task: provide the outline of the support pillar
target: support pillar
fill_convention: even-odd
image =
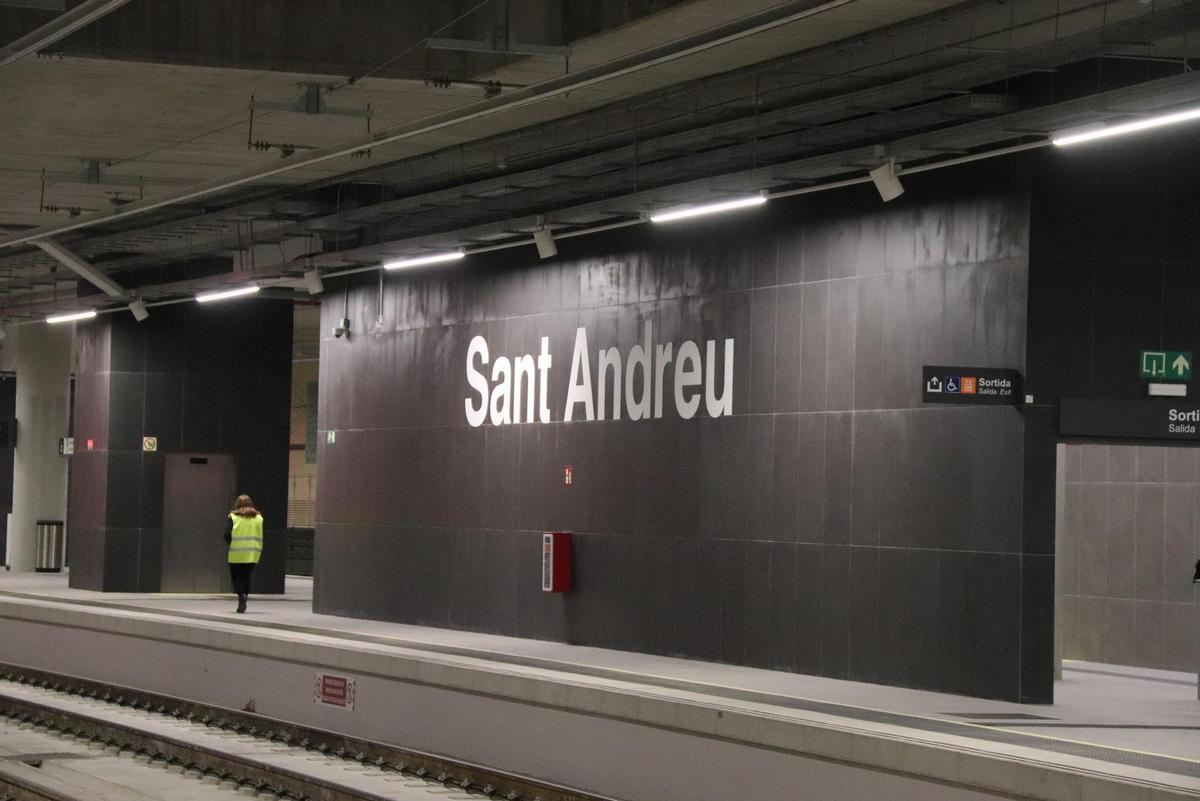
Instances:
[[[72,327],[34,324],[22,326],[14,331],[16,341],[16,393],[17,445],[14,456],[13,508],[8,535],[8,563],[14,572],[34,571],[36,522],[41,519],[65,520],[67,504],[67,460],[59,455],[57,445],[68,429]]]

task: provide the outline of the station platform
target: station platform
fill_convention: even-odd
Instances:
[[[488,765],[619,799],[785,798],[790,799],[1119,799],[1133,801],[1200,797],[1200,714],[1195,675],[1079,662],[1067,663],[1053,705],[1031,706],[732,666],[530,640],[318,615],[311,612],[312,580],[289,576],[285,596],[252,596],[248,614],[234,615],[231,596],[110,594],[69,589],[65,575],[0,573],[0,661],[211,703]],[[314,676],[325,670],[355,681],[355,707],[337,710],[314,701]]]

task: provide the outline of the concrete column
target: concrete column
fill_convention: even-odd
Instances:
[[[9,339],[15,339],[17,445],[14,456],[13,510],[8,533],[9,565],[13,571],[26,572],[34,571],[36,520],[41,519],[64,520],[67,506],[67,460],[58,454],[57,442],[68,430],[72,326],[32,324],[13,329]]]

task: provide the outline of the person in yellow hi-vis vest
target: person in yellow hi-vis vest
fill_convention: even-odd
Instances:
[[[263,517],[255,508],[252,500],[248,495],[242,494],[237,497],[233,509],[227,518],[224,540],[229,544],[228,559],[233,586],[238,598],[237,613],[245,613],[250,587],[251,574],[255,565],[259,562],[263,545]]]

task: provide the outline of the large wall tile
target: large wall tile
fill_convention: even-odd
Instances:
[[[1137,598],[1149,601],[1163,601],[1165,594],[1164,555],[1166,542],[1180,539],[1187,541],[1193,532],[1195,509],[1195,492],[1189,485],[1138,484],[1137,489],[1137,533],[1135,569]]]
[[[767,666],[774,670],[796,670],[796,623],[798,615],[802,613],[798,604],[797,578],[798,546],[789,542],[778,542],[770,544],[770,596],[769,629],[767,636],[769,654]]]
[[[881,613],[879,549],[852,547],[850,551],[849,586],[850,595],[847,655],[847,676],[852,680],[872,682],[878,682],[883,672],[883,663],[889,655],[880,649]]]
[[[801,308],[800,374],[800,411],[822,411],[827,409],[829,318],[829,283],[804,284]]]

